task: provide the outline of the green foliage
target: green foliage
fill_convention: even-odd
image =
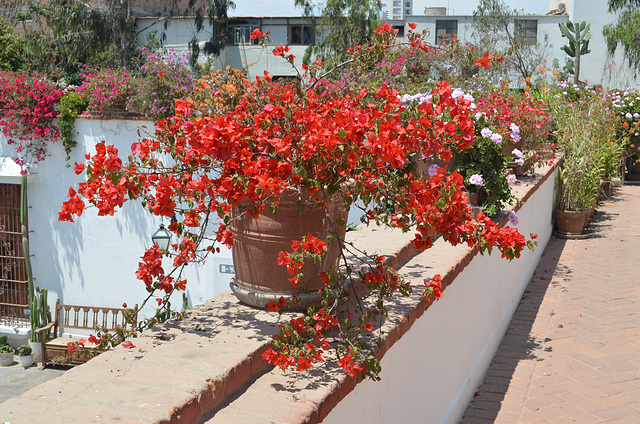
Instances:
[[[636,0],[609,0],[609,11],[616,14],[616,20],[612,23],[605,25],[603,29],[603,34],[607,44],[607,49],[610,55],[614,56],[619,46],[622,48],[623,54],[629,65],[634,71],[636,75],[640,68],[640,1]]]
[[[0,70],[7,71],[19,71],[24,65],[22,54],[24,47],[24,42],[23,38],[16,34],[13,25],[0,16],[0,47]]]
[[[580,65],[581,56],[585,55],[591,52],[589,49],[589,42],[592,37],[590,30],[590,24],[588,24],[584,21],[580,23],[574,23],[569,20],[565,23],[558,23],[563,37],[567,38],[570,44],[560,47],[572,60],[567,60],[566,68],[568,72],[574,75],[574,82],[576,85],[579,81]]]
[[[8,342],[8,336],[6,335],[0,335],[0,346],[6,345]]]
[[[621,177],[620,165],[623,151],[627,143],[624,133],[615,128],[621,124],[618,112],[620,99],[616,93],[607,93],[600,89],[577,84],[572,86],[562,81],[547,98],[554,120],[556,143],[565,156],[558,174],[557,183],[558,192],[557,203],[558,209],[569,211],[578,211],[590,208],[595,201],[600,183],[604,179]]]
[[[549,44],[546,36],[543,42],[531,42],[523,37],[524,33],[522,29],[523,20],[528,19],[522,12],[508,7],[504,0],[479,0],[477,7],[474,11],[473,28],[473,37],[477,46],[484,51],[488,50],[505,56],[506,65],[515,69],[522,79],[532,78],[539,67],[549,55]]]
[[[314,13],[315,3],[309,0],[295,0],[295,5],[303,8],[303,15],[309,19],[311,24],[315,27],[317,43],[312,45],[307,49],[303,61],[308,64],[311,57],[320,57],[330,67],[344,60],[347,50],[354,47],[354,43],[360,45],[369,41],[379,23],[378,14],[382,8],[380,0],[328,0],[319,7],[320,24],[316,21]]]
[[[51,321],[51,314],[47,299],[48,291],[47,289],[36,287],[35,290],[34,295],[30,298],[29,303],[31,315],[30,316],[31,333],[30,340],[32,342],[40,342],[39,334],[36,333],[36,330],[45,326]]]
[[[67,158],[67,162],[70,158],[70,153],[72,148],[76,146],[77,142],[75,140],[76,133],[74,130],[74,123],[77,117],[81,112],[85,111],[88,105],[88,101],[77,93],[73,91],[67,91],[64,96],[60,99],[59,108],[59,122],[58,126]]]
[[[588,141],[581,138],[575,140],[566,146],[564,150],[564,160],[557,177],[558,197],[558,209],[565,211],[580,211],[588,209],[597,197],[598,187],[600,183],[600,171],[596,164],[593,156],[589,150],[589,145]]]
[[[468,190],[477,192],[481,195],[483,210],[489,216],[493,216],[500,212],[506,204],[511,204],[514,199],[507,178],[507,169],[508,161],[502,150],[502,145],[495,142],[489,138],[480,136],[479,132],[484,126],[484,120],[480,119],[477,125],[476,138],[470,149],[457,152],[456,170],[465,178],[465,186]],[[469,178],[474,175],[481,175],[484,184],[478,187],[471,183]]]
[[[54,67],[62,70],[65,75],[69,77],[71,83],[77,83],[74,77],[78,75],[84,65],[94,66],[98,64],[111,67],[122,66],[126,67],[131,65],[131,60],[138,46],[135,40],[135,25],[128,1],[107,0],[107,8],[98,8],[87,3],[74,0],[52,0],[44,4],[32,6],[32,13],[45,19],[52,32],[45,34],[50,38],[55,48],[52,53],[55,59]]]
[[[32,350],[30,346],[28,345],[20,345],[16,351],[18,356],[29,356],[32,354]]]
[[[14,351],[14,350],[10,345],[6,344],[0,347],[0,353],[13,353]]]

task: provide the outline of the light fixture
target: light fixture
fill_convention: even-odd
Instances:
[[[153,234],[152,239],[153,243],[158,245],[159,249],[162,251],[167,251],[171,240],[171,232],[164,227],[164,224],[161,223],[159,229]]]

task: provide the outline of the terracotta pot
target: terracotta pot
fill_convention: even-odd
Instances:
[[[282,296],[288,301],[290,309],[303,309],[322,300],[318,290],[325,286],[318,273],[332,271],[337,265],[340,253],[338,240],[328,243],[327,252],[321,264],[307,260],[301,271],[304,273],[304,279],[297,284],[295,289],[289,280],[290,276],[285,267],[276,263],[280,251],[291,252],[291,240],[299,240],[309,233],[327,242],[334,229],[329,222],[333,223],[339,239],[344,240],[348,211],[338,195],[324,209],[299,208],[299,196],[297,192],[288,191],[279,198],[279,206],[274,214],[266,210],[256,218],[246,215],[241,219],[235,220],[230,226],[230,230],[236,234],[232,251],[236,275],[231,287],[236,297],[244,303],[262,308],[271,300],[277,301]],[[292,302],[293,296],[297,296],[300,302]],[[340,220],[344,225],[337,225]]]
[[[476,206],[481,204],[481,198],[480,193],[474,192],[468,192],[468,191],[464,193],[467,198],[469,206]]]
[[[588,211],[566,211],[556,210],[555,213],[557,228],[559,232],[567,234],[581,234],[588,219]]]

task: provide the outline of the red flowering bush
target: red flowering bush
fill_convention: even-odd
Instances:
[[[411,155],[420,152],[451,158],[451,149],[465,150],[474,144],[475,135],[469,100],[453,96],[449,83],[439,81],[429,101],[408,105],[383,82],[372,94],[364,90],[337,98],[324,97],[319,83],[311,73],[294,82],[276,82],[267,74],[246,85],[238,97],[236,107],[222,115],[187,100],[176,100],[175,117],[158,121],[155,138],[145,138],[132,145],[132,155],[124,162],[116,148],[100,144],[86,166],[87,181],[69,191],[69,200],[63,204],[59,219],[70,221],[83,213],[87,202],[98,209],[98,215],[112,215],[128,200],[139,200],[154,216],[175,217],[169,228],[179,239],[166,253],[153,246],[145,252],[136,275],[164,308],[172,291],[185,289],[181,268],[205,258],[223,244],[230,246],[234,243],[233,223],[245,215],[255,216],[266,210],[278,210],[278,196],[285,191],[298,193],[301,208],[321,209],[336,196],[347,208],[359,201],[366,206],[363,221],[390,225],[414,232],[413,245],[422,251],[431,247],[434,229],[449,243],[476,246],[483,252],[496,247],[506,259],[515,259],[529,242],[515,229],[499,227],[481,214],[479,221],[472,218],[463,193],[463,178],[456,171],[448,175],[443,169],[424,180],[405,170]],[[289,270],[291,285],[298,288],[302,263],[325,256],[329,245],[336,243],[342,253],[339,268],[319,275],[324,282],[322,302],[309,308],[305,314],[282,325],[278,336],[263,356],[271,363],[285,369],[304,370],[332,355],[351,377],[363,373],[375,379],[381,369],[372,350],[381,339],[381,327],[387,315],[386,303],[397,293],[408,296],[413,288],[378,256],[369,257],[346,242],[337,229],[346,222],[328,222],[330,236],[324,241],[310,234],[292,242],[290,251],[281,251],[277,262]],[[370,46],[355,46],[351,53],[351,62],[377,60],[393,42],[392,26],[379,27]],[[440,296],[437,276],[424,288],[423,297]],[[281,312],[288,306],[285,298],[265,304],[266,310]],[[292,62],[287,46],[280,46],[272,53]],[[162,266],[162,256],[170,256],[173,268],[168,274]],[[359,264],[348,263],[346,256],[358,257]],[[85,165],[77,164],[76,173],[85,171]],[[251,36],[268,39],[257,30]],[[420,39],[411,39],[419,47]],[[320,63],[313,72],[320,72]]]
[[[16,161],[19,165],[23,166],[43,160],[46,154],[46,144],[51,141],[56,141],[59,134],[58,130],[53,121],[57,117],[56,104],[63,94],[56,86],[39,74],[25,73],[5,73],[0,70],[0,127],[9,144],[15,144],[18,155]]]
[[[510,161],[513,162],[519,158],[510,153],[515,147],[529,158],[529,167],[550,158],[544,154],[552,150],[548,142],[547,123],[551,116],[545,108],[544,102],[538,100],[528,92],[521,95],[508,94],[498,90],[477,99],[477,113],[483,113],[489,123],[499,128],[500,132],[507,133],[512,132],[511,123],[515,124],[519,129],[519,136],[516,140],[512,137],[505,138],[505,153],[510,154]]]

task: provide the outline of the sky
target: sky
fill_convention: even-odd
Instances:
[[[231,16],[301,16],[302,10],[294,7],[294,0],[234,0],[236,4],[235,10],[229,12]],[[449,7],[451,14],[471,15],[477,4],[477,0],[414,0],[413,11],[415,15],[423,14],[424,7]],[[549,0],[505,0],[506,4],[513,9],[524,10],[525,13],[538,14],[546,14],[549,10]]]

